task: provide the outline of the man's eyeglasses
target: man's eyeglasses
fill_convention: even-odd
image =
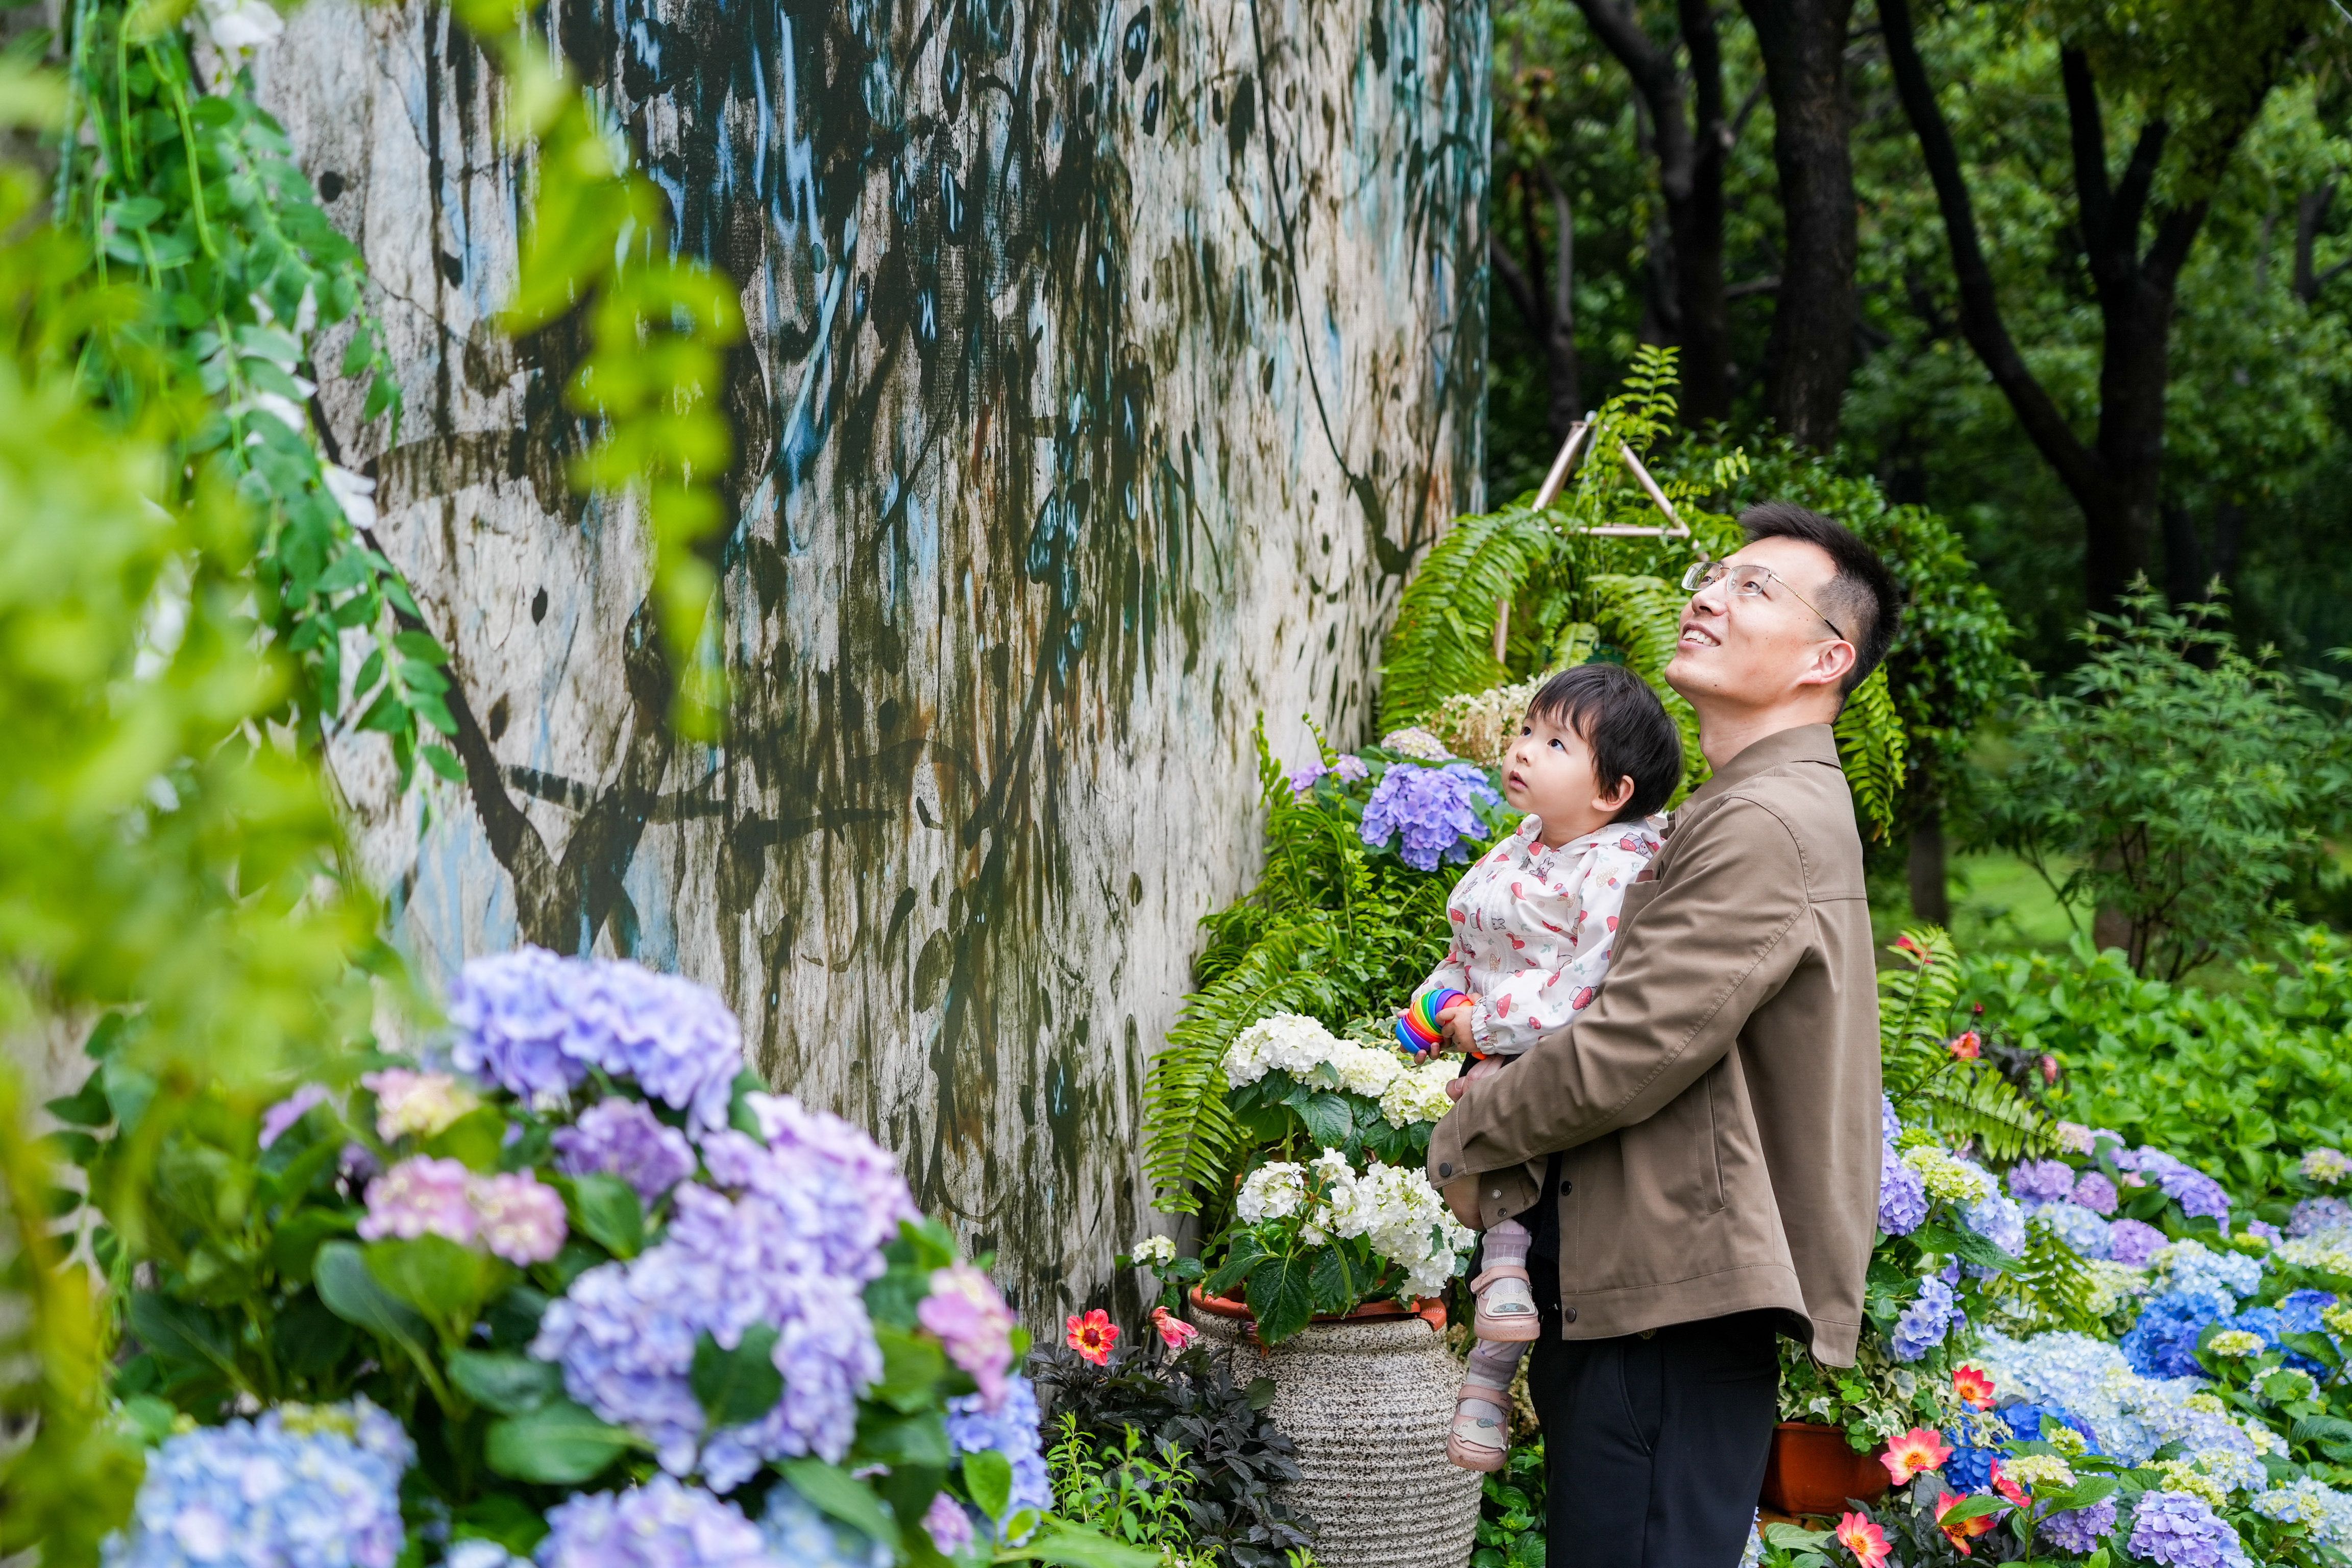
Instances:
[[[1792,597],[1822,619],[1841,640],[1851,640],[1837,624],[1768,567],[1751,563],[1736,564],[1720,561],[1702,561],[1694,563],[1684,574],[1680,584],[1685,591],[1693,594],[1728,579],[1731,594],[1743,598],[1766,599],[1769,586],[1776,583]]]

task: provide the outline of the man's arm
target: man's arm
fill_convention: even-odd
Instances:
[[[1505,1073],[1470,1084],[1432,1134],[1428,1172],[1441,1187],[1474,1172],[1503,1170],[1643,1121],[1667,1104],[1727,1055],[1752,1012],[1777,990],[1801,955],[1808,901],[1802,853],[1780,816],[1753,802],[1734,799],[1706,815],[1674,857],[1670,874],[1638,909],[1597,999],[1570,1027],[1544,1037]]]

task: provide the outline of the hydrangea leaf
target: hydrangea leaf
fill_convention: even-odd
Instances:
[[[551,1485],[574,1485],[593,1479],[637,1442],[627,1430],[604,1422],[581,1405],[565,1399],[491,1425],[485,1437],[484,1458],[491,1469],[509,1479]]]
[[[617,1258],[632,1258],[643,1248],[645,1215],[636,1194],[623,1178],[601,1172],[579,1174],[556,1184],[564,1195],[572,1228],[604,1247]]]
[[[805,1500],[828,1515],[859,1530],[875,1540],[895,1549],[898,1542],[898,1533],[874,1491],[841,1468],[812,1457],[786,1461],[778,1467],[790,1485]]]
[[[689,1385],[709,1416],[711,1429],[739,1425],[758,1419],[774,1406],[783,1392],[783,1377],[774,1364],[773,1352],[780,1331],[771,1324],[754,1324],[745,1329],[737,1345],[730,1350],[720,1347],[709,1331],[698,1335],[689,1374]]]
[[[1313,1312],[1313,1294],[1309,1265],[1306,1259],[1283,1257],[1267,1257],[1251,1272],[1246,1300],[1258,1324],[1259,1336],[1269,1345],[1293,1336],[1307,1326]]]
[[[963,1480],[971,1500],[990,1520],[1002,1519],[1010,1507],[1013,1475],[1010,1460],[1002,1452],[989,1450],[965,1456],[963,1463]]]
[[[451,1381],[473,1400],[501,1415],[525,1415],[562,1397],[564,1392],[561,1368],[551,1363],[519,1354],[460,1350],[451,1352],[447,1364]]]

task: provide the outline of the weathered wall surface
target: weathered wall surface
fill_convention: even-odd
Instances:
[[[411,402],[398,434],[357,428],[346,388],[327,390],[346,459],[379,479],[383,539],[453,654],[467,782],[400,800],[371,738],[339,743],[332,759],[406,944],[428,979],[515,942],[632,956],[719,985],[742,1016],[754,1064],[775,1082],[867,1125],[904,1154],[921,1197],[992,1247],[1035,1312],[1096,1291],[1145,1215],[1133,1138],[1141,1071],[1186,986],[1196,918],[1244,887],[1256,859],[1251,729],[1261,710],[1292,761],[1307,749],[1302,714],[1352,740],[1371,721],[1376,641],[1410,563],[1449,515],[1477,501],[1487,29],[1483,0],[973,0],[933,6],[856,0],[557,0],[552,26],[670,195],[678,239],[737,279],[750,329],[722,392],[741,447],[721,556],[732,731],[716,751],[671,740],[640,535],[626,513],[567,496],[561,465],[583,437],[555,397],[573,348],[562,327],[511,346],[486,325],[511,276],[519,172],[496,146],[496,86],[440,5],[315,0],[265,66],[266,87],[335,214],[365,245]]]

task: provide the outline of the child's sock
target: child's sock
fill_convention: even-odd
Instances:
[[[1478,1341],[1471,1351],[1465,1373],[1465,1384],[1508,1391],[1519,1363],[1528,1346],[1522,1342]]]
[[[1502,1221],[1485,1233],[1482,1255],[1482,1268],[1490,1268],[1498,1264],[1525,1265],[1531,1247],[1532,1236],[1526,1226],[1515,1218]]]

